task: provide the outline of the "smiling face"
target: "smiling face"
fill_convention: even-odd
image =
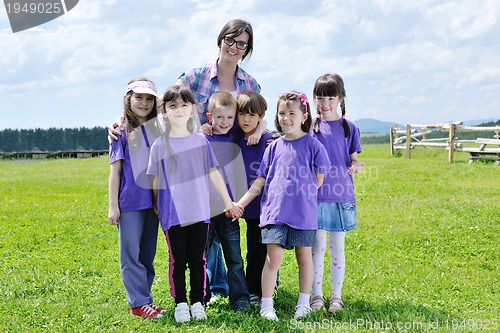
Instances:
[[[214,134],[218,134],[220,135],[227,134],[232,127],[233,127],[236,113],[236,106],[230,106],[221,106],[215,107],[211,114],[212,122],[212,129]]]
[[[152,111],[155,101],[156,97],[150,94],[138,93],[133,92],[130,98],[130,108],[141,124],[146,122],[148,116]]]
[[[182,127],[183,126],[187,127],[187,123],[189,119],[193,116],[195,108],[193,104],[189,102],[185,102],[179,95],[176,100],[172,101],[165,102],[165,112],[164,116],[169,120],[173,127],[176,126]]]
[[[285,138],[295,139],[301,136],[306,133],[302,129],[302,125],[307,119],[308,113],[302,113],[299,102],[293,101],[281,101],[278,106],[277,117],[277,121],[282,131],[286,133]]]
[[[341,119],[337,111],[338,106],[341,101],[340,97],[336,96],[337,97],[331,96],[315,96],[314,101],[317,107],[318,112],[320,113],[323,120],[328,121],[336,120]]]
[[[244,31],[239,35],[230,38],[235,42],[230,46],[224,42],[224,38],[220,43],[219,48],[220,46],[220,59],[224,61],[233,62],[237,62],[244,57],[247,51],[246,49],[244,50],[238,49],[237,46],[238,42],[242,42],[248,45],[249,39],[249,34]]]

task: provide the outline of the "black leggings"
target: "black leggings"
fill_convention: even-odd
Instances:
[[[169,279],[171,287],[171,295],[175,300],[175,304],[187,302],[186,281],[186,270],[189,266],[190,274],[190,303],[194,304],[198,302],[203,302],[206,285],[206,255],[205,250],[209,224],[201,222],[197,222],[188,226],[172,226],[166,233],[166,238],[169,250]]]

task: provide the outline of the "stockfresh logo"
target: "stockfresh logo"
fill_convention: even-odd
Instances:
[[[75,7],[78,4],[79,0],[42,0],[36,1],[8,0],[4,0],[4,3],[10,23],[13,33],[29,29],[53,20],[65,14]]]

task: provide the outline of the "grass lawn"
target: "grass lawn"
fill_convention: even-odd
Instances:
[[[404,157],[390,157],[389,145],[365,145],[360,159],[368,165],[363,173],[356,176],[359,221],[357,230],[349,233],[346,240],[347,270],[343,291],[345,310],[334,314],[316,313],[301,322],[293,321],[294,308],[298,294],[297,269],[292,250],[286,253],[276,305],[279,322],[270,322],[260,319],[257,308],[246,314],[233,313],[226,300],[221,300],[206,309],[210,320],[200,323],[176,324],[173,318],[173,299],[169,296],[167,244],[160,232],[156,263],[157,277],[153,286],[156,302],[170,311],[166,317],[154,322],[129,315],[119,269],[117,230],[107,223],[107,194],[108,158],[78,159],[0,161],[0,332],[273,332],[295,331],[302,332],[342,330],[347,332],[416,331],[498,331],[500,300],[499,288],[500,280],[500,168],[478,160],[469,166],[467,153],[456,153],[454,164],[447,164],[447,153],[440,149],[415,149],[410,160]],[[330,282],[325,280],[325,295],[330,294]],[[241,248],[246,249],[244,236]]]

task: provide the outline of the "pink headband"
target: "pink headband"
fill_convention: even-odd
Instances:
[[[125,94],[129,92],[130,91],[132,91],[136,93],[141,93],[153,95],[157,97],[157,91],[156,87],[154,83],[150,81],[140,80],[142,81],[135,81],[127,85],[126,89]]]
[[[286,94],[292,94],[298,96],[300,99],[300,103],[305,106],[306,112],[308,112],[308,100],[306,96],[302,93],[300,92],[290,91],[285,93]]]

